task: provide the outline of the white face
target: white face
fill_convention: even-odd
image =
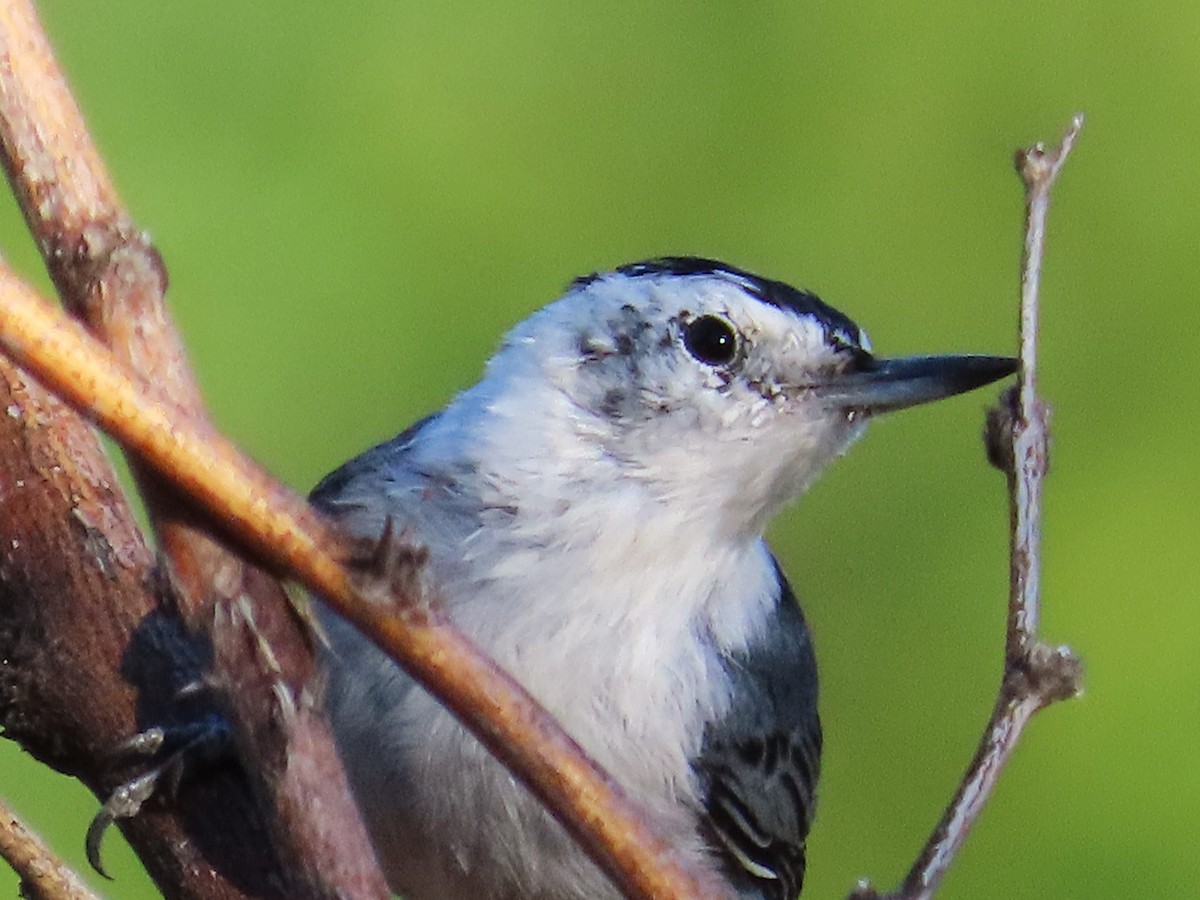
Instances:
[[[826,464],[845,450],[863,429],[863,419],[822,402],[811,388],[869,352],[866,338],[854,324],[813,297],[772,282],[752,280],[733,270],[694,274],[608,274],[578,283],[567,295],[518,325],[490,366],[488,378],[498,390],[506,382],[534,402],[530,385],[539,380],[569,401],[549,422],[529,424],[531,428],[568,428],[571,441],[584,443],[570,452],[610,463],[623,479],[638,481],[652,496],[714,513],[734,531],[756,536],[779,506],[801,493]]]

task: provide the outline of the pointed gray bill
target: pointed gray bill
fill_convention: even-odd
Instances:
[[[996,381],[1016,371],[1020,362],[1015,358],[980,355],[917,356],[883,360],[865,355],[853,369],[834,376],[815,388],[819,395],[831,405],[870,414],[892,411],[933,401],[969,391]]]

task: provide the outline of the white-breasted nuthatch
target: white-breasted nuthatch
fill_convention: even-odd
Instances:
[[[741,898],[793,898],[801,888],[821,750],[816,667],[807,626],[787,582],[762,537],[769,519],[861,434],[870,416],[971,390],[1015,371],[1015,360],[985,355],[877,359],[859,327],[814,295],[712,260],[667,257],[577,279],[564,296],[515,327],[478,382],[439,412],[344,465],[315,488],[313,501],[356,535],[379,536],[390,522],[428,549],[431,585],[453,619],[552,712],[576,740],[645,808],[652,824],[686,856],[719,866]],[[327,705],[345,765],[390,884],[409,900],[597,900],[618,894],[551,816],[441,706],[346,624],[326,615],[329,636]]]

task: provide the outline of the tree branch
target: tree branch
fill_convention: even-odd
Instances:
[[[20,895],[29,900],[98,900],[71,869],[60,859],[38,835],[28,827],[0,800],[0,855],[21,877]]]
[[[437,692],[474,719],[474,729],[493,750],[518,768],[542,798],[553,795],[570,828],[634,896],[721,896],[715,883],[683,872],[671,861],[671,851],[646,831],[634,811],[547,716],[428,607],[412,603],[399,614],[387,604],[346,606],[365,577],[353,578],[322,547],[334,546],[306,505],[239,457],[207,424],[180,344],[160,301],[166,277],[156,253],[120,206],[27,1],[0,1],[0,124],[8,174],[65,302],[111,345],[115,360],[50,311],[7,271],[0,273],[0,292],[7,307],[1,325],[39,377],[125,435],[167,553],[184,616],[197,630],[207,627],[207,595],[221,587],[213,642],[245,748],[263,735],[277,736],[308,710],[305,687],[311,656],[294,618],[252,571],[245,571],[203,532],[208,525],[244,541],[276,567],[299,564],[308,584],[371,628],[384,647],[409,654],[405,664],[424,680],[442,683]],[[157,476],[198,493],[210,518],[198,516],[159,485]],[[242,695],[262,696],[267,689],[266,729],[253,728],[254,717],[236,705]],[[119,361],[157,389],[137,394]],[[300,664],[280,673],[280,627],[284,632],[283,646]],[[292,843],[290,864],[303,865],[322,854],[294,853],[304,842]],[[270,762],[272,756],[242,751],[245,759]],[[291,753],[297,745],[294,737],[274,743]],[[231,508],[229,489],[241,505],[229,520]],[[141,415],[141,430],[131,440],[129,430]],[[485,711],[496,706],[490,725]]]
[[[853,900],[924,900],[934,893],[990,797],[999,776],[1034,713],[1052,703],[1075,696],[1082,690],[1081,663],[1068,647],[1050,647],[1037,637],[1040,595],[1042,493],[1048,453],[1047,407],[1036,395],[1039,287],[1051,188],[1082,127],[1083,117],[1077,114],[1059,147],[1049,151],[1040,144],[1016,153],[1016,166],[1025,186],[1026,228],[1021,270],[1020,341],[1021,366],[1016,390],[1004,393],[1000,406],[989,411],[985,435],[989,460],[1007,475],[1010,511],[1010,593],[1005,646],[1005,666],[997,701],[987,728],[954,797],[898,891],[881,895],[865,881],[850,895]]]
[[[388,892],[353,802],[330,733],[305,691],[314,671],[313,648],[277,582],[245,564],[210,536],[210,528],[135,458],[132,463],[167,560],[174,607],[188,627],[213,646],[210,683],[222,689],[221,699],[233,723],[241,757],[264,804],[275,813],[267,820],[288,864],[271,879],[290,895],[386,897]],[[81,318],[132,371],[173,397],[180,413],[203,423],[206,415],[180,339],[162,302],[167,277],[159,255],[122,206],[28,0],[1,0],[0,11],[0,142],[10,183],[66,307]],[[296,699],[284,713],[277,700],[286,694]],[[224,610],[238,609],[241,614],[213,615],[214,604]],[[270,647],[270,666],[258,649]]]
[[[181,686],[198,678],[207,652],[163,613],[154,556],[145,544],[92,428],[6,359],[0,358],[0,655],[0,720],[4,733],[49,766],[80,779],[102,797],[127,776],[109,752],[138,728],[139,718],[168,724],[194,711],[175,698]],[[221,900],[281,896],[270,876],[280,865],[244,778],[226,767],[204,780],[186,783],[168,812],[154,804],[123,829],[151,876],[167,896],[189,900]]]
[[[134,383],[107,351],[72,322],[47,305],[8,270],[0,269],[0,343],[8,354],[69,403],[86,412],[128,450],[159,473],[227,530],[229,537],[275,571],[294,576],[365,633],[462,719],[468,728],[545,803],[615,882],[632,897],[725,897],[728,891],[711,873],[686,870],[672,848],[649,830],[637,809],[531,697],[446,620],[433,601],[396,590],[414,583],[411,567],[391,565],[407,548],[384,548],[382,572],[348,570],[342,560],[356,556],[301,499],[240,454],[233,445],[207,425],[182,415],[154,389]]]

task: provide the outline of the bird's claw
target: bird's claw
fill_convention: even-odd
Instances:
[[[228,723],[220,716],[209,716],[198,722],[168,728],[154,727],[134,735],[115,749],[115,758],[162,759],[145,771],[114,789],[91,822],[86,834],[85,847],[88,862],[102,877],[111,878],[102,866],[101,849],[102,839],[109,826],[120,820],[136,816],[148,800],[157,794],[171,799],[176,795],[183,775],[198,766],[210,765],[230,756],[232,735]]]
[[[430,554],[428,548],[415,543],[410,529],[397,530],[393,519],[390,515],[385,520],[382,532],[377,536],[352,539],[347,565],[358,577],[358,587],[365,597],[383,606],[390,606],[398,613],[417,616],[427,616],[434,612],[431,598],[425,582]]]

